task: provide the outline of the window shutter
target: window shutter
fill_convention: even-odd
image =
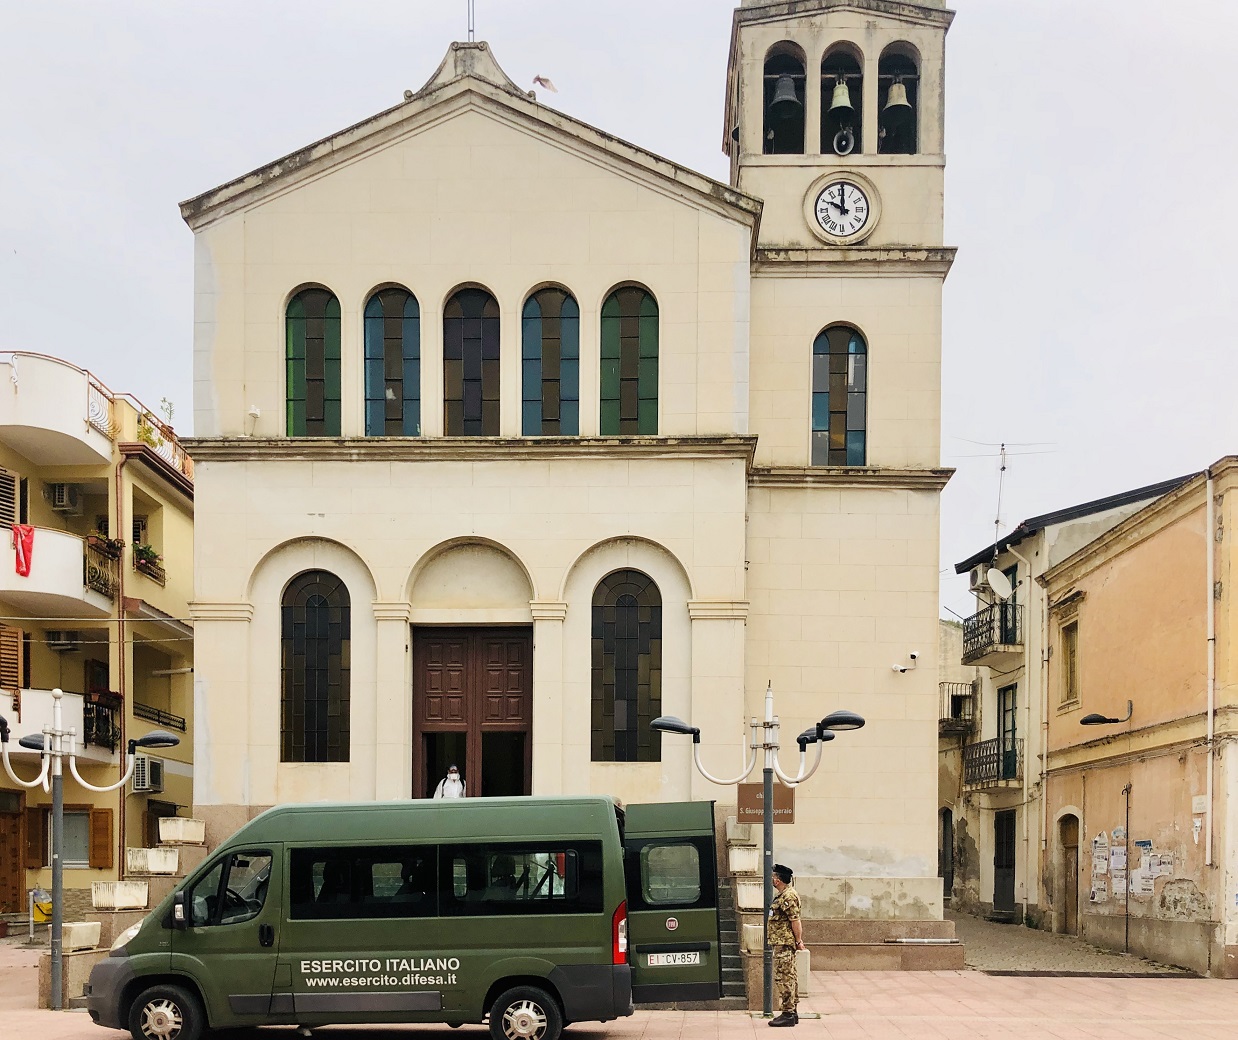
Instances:
[[[16,475],[4,469],[0,469],[0,524],[6,527],[10,526],[17,521],[17,479]]]
[[[47,865],[48,836],[47,831],[48,820],[47,809],[40,807],[28,807],[26,811],[26,842],[25,865],[26,869],[37,869]]]
[[[111,869],[113,865],[112,826],[113,809],[109,808],[90,809],[89,867],[94,868]]]
[[[0,625],[0,687],[14,690],[23,688],[23,633],[21,629]]]

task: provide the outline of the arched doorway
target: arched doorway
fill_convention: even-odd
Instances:
[[[951,898],[954,880],[954,830],[952,810],[945,806],[939,813],[939,875],[943,880],[943,898],[948,902]]]
[[[1059,821],[1059,838],[1062,851],[1062,933],[1073,935],[1078,935],[1079,889],[1079,819],[1073,815],[1065,815]]]

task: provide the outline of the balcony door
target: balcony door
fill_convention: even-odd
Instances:
[[[25,843],[22,831],[24,803],[24,796],[21,792],[0,791],[0,913],[10,914],[23,912],[26,908],[24,877],[24,861]]]
[[[413,644],[414,701],[413,797],[431,797],[451,764],[458,766],[469,797],[526,795],[531,792],[532,629],[528,626],[492,628],[415,628]]]
[[[1019,775],[1016,702],[1017,698],[1017,684],[999,688],[997,693],[998,703],[1000,770],[1000,779],[1005,780],[1017,779]]]

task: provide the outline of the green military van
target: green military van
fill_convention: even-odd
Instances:
[[[91,974],[86,1003],[94,1023],[130,1030],[135,1040],[197,1040],[205,1030],[274,1024],[301,1025],[439,1022],[454,1026],[486,1019],[496,1040],[556,1040],[563,1024],[630,1016],[635,1002],[714,999],[721,995],[713,808],[708,802],[624,806],[603,797],[527,797],[390,803],[286,805],[268,810],[238,831],[141,922],[125,932]]]

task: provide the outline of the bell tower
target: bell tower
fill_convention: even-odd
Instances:
[[[730,160],[730,183],[765,202],[759,245],[764,248],[871,245],[940,246],[942,233],[944,42],[953,14],[938,0],[893,3],[888,0],[744,0],[734,14],[729,64],[723,148]],[[824,175],[855,173],[859,186],[870,198],[865,221],[858,229],[832,218],[851,215],[845,197],[836,205],[828,195],[823,204],[825,223],[804,220],[818,200],[805,198]]]

